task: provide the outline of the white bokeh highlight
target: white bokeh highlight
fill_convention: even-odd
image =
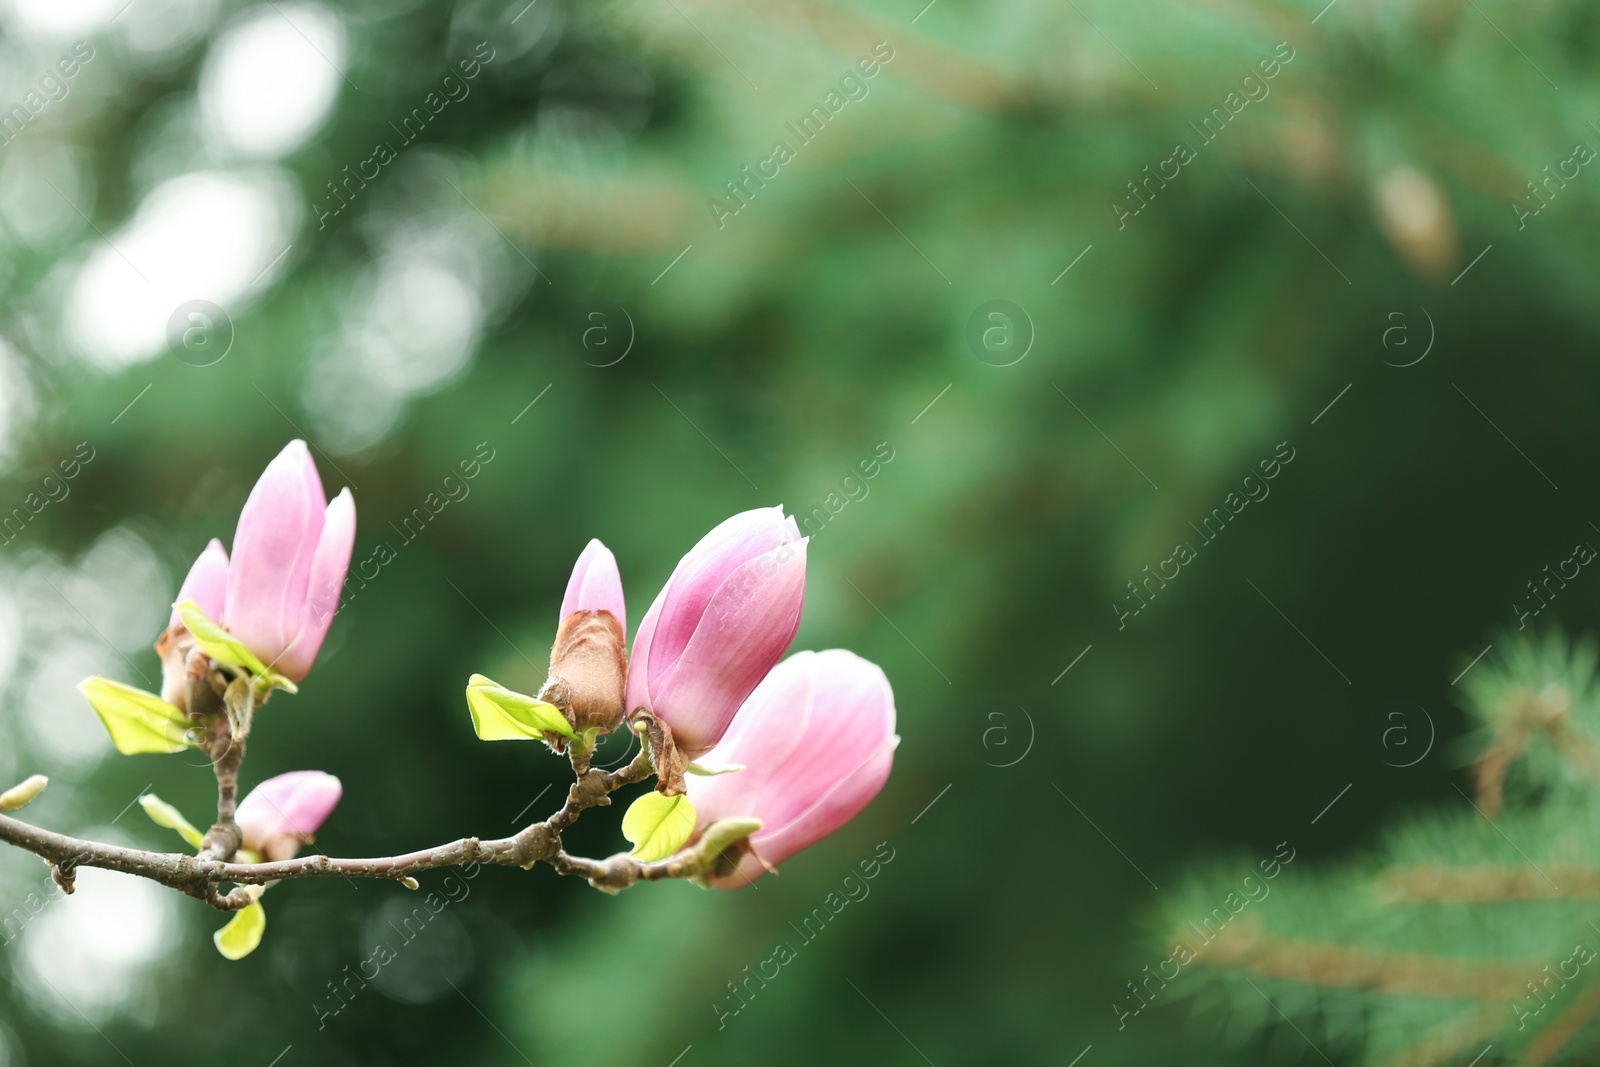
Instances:
[[[19,653],[13,657],[17,673],[16,727],[36,768],[45,773],[64,771],[81,774],[115,751],[97,716],[75,688],[88,675],[106,675],[151,691],[160,688],[160,669],[148,649],[165,624],[174,589],[172,579],[149,544],[127,527],[116,527],[101,536],[75,564],[68,565],[36,552],[12,585],[15,602],[28,605]]]
[[[201,112],[209,134],[222,146],[248,158],[278,159],[301,146],[325,121],[338,95],[346,52],[344,31],[338,17],[319,5],[274,4],[253,9],[217,38],[205,62],[199,85]]]
[[[63,332],[87,363],[113,372],[154,357],[167,348],[167,324],[175,308],[198,298],[214,302],[235,317],[284,270],[287,249],[302,213],[302,205],[286,173],[275,168],[248,172],[211,171],[188,174],[164,183],[147,195],[125,227],[89,243],[87,256],[70,282],[61,312]]]
[[[0,8],[0,18],[8,31],[18,36],[52,39],[77,38],[91,36],[110,25],[128,5],[129,0],[6,0]]]
[[[178,936],[173,893],[156,883],[94,868],[80,868],[73,896],[55,895],[29,919],[22,933],[15,958],[17,986],[42,1013],[67,1026],[98,1025],[119,1011],[127,1010],[152,991],[141,980],[147,969],[170,950]],[[84,835],[95,840],[114,839],[108,827]]]

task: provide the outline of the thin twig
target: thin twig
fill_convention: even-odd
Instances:
[[[1540,1067],[1560,1053],[1571,1040],[1600,1013],[1600,985],[1591,984],[1553,1020],[1528,1048],[1521,1062],[1528,1067]]]
[[[1537,964],[1470,961],[1451,957],[1398,953],[1278,937],[1235,925],[1224,928],[1214,942],[1203,942],[1196,952],[1200,961],[1206,965],[1237,968],[1265,977],[1331,988],[1368,989],[1408,996],[1481,999],[1517,997],[1527,974],[1537,972]]]

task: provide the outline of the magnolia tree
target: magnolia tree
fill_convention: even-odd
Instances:
[[[339,779],[320,771],[297,771],[264,781],[239,801],[237,784],[256,716],[278,690],[294,694],[313,666],[337,609],[353,546],[356,510],[348,489],[329,502],[305,442],[289,444],[265,469],[240,514],[231,553],[213,539],[191,567],[156,646],[164,672],[160,695],[94,676],[79,685],[122,754],[173,753],[196,747],[210,759],[217,783],[216,822],[204,833],[152,793],[140,799],[151,819],[183,836],[194,853],[146,851],[73,838],[0,814],[0,839],[41,856],[64,892],[73,892],[75,869],[87,865],[150,879],[235,914],[215,937],[220,952],[236,960],[256,948],[266,927],[261,895],[282,880],[328,876],[390,879],[416,890],[415,874],[448,865],[489,864],[530,868],[542,862],[613,894],[641,880],[682,878],[722,890],[741,887],[842,826],[864,808],[885,784],[897,742],[892,691],[881,668],[847,651],[799,652],[781,661],[800,623],[805,590],[806,540],[780,506],[746,511],[720,523],[683,557],[645,615],[628,653],[624,591],[615,558],[597,539],[578,557],[561,606],[547,681],[535,696],[520,694],[473,674],[465,699],[479,739],[536,740],[569,758],[575,778],[560,809],[505,839],[466,838],[396,857],[344,859],[318,854],[296,857],[342,799]],[[620,829],[633,848],[602,860],[568,854],[560,836],[587,808],[609,805],[612,792],[654,776],[656,785],[629,806]],[[626,728],[641,739],[639,755],[617,770],[590,766],[598,736]],[[16,811],[37,796],[47,781],[36,775],[0,796],[0,811]]]

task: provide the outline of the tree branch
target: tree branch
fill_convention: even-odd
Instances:
[[[1430,864],[1412,867],[1387,869],[1378,876],[1379,889],[1398,903],[1465,904],[1533,900],[1587,900],[1600,898],[1600,869],[1570,865],[1557,865],[1534,869],[1490,866],[1457,867]]]
[[[627,766],[615,771],[591,768],[578,775],[562,808],[545,820],[532,824],[511,837],[486,841],[472,837],[406,854],[377,858],[346,859],[317,854],[279,861],[249,864],[233,863],[210,855],[211,845],[199,855],[156,852],[90,841],[54,832],[6,815],[0,815],[0,840],[32,852],[50,863],[57,882],[69,893],[73,872],[79,867],[94,867],[145,878],[203,900],[224,912],[247,906],[254,899],[243,887],[222,894],[219,885],[255,886],[286,879],[319,877],[370,878],[404,881],[417,873],[442,867],[484,864],[530,868],[539,861],[549,862],[559,873],[580,875],[612,893],[637,881],[692,874],[690,861],[680,857],[654,864],[643,864],[624,854],[602,861],[569,856],[561,848],[560,833],[572,825],[586,808],[610,804],[610,794],[651,774],[649,753],[642,750]]]

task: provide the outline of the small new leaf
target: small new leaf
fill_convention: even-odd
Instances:
[[[121,683],[97,676],[92,676],[79,684],[79,688],[89,701],[100,718],[118,751],[127,754],[179,752],[192,744],[188,736],[189,722],[178,708],[155,695]]]
[[[153,794],[144,794],[137,799],[145,812],[153,822],[162,827],[175,830],[193,847],[197,849],[202,848],[203,834],[187,821],[177,809]]]
[[[264,909],[258,901],[236,912],[227,924],[214,934],[214,941],[219,952],[228,960],[239,960],[253,952],[259,945],[265,930],[266,922]]]
[[[744,853],[754,854],[760,859],[747,839],[762,828],[762,821],[752,818],[731,817],[715,821],[705,829],[695,847],[695,872],[689,877],[703,888],[710,888],[712,876],[717,872],[730,873],[736,869]]]
[[[36,774],[0,794],[0,812],[7,812],[19,810],[36,799],[48,784],[48,777]]]
[[[762,828],[761,820],[750,818],[731,817],[718,820],[707,827],[699,845],[700,849],[708,858],[713,859],[734,844],[747,838]]]
[[[201,649],[215,661],[247,670],[267,686],[281,688],[291,693],[297,693],[297,687],[293,682],[264,665],[256,655],[229,634],[227,630],[207,616],[193,600],[186,600],[174,605],[181,619]]]
[[[631,854],[642,862],[652,862],[670,857],[689,840],[695,827],[696,813],[686,795],[669,796],[653,791],[641,796],[632,804],[622,820],[622,832],[634,846]]]
[[[466,697],[477,737],[485,741],[542,739],[547,730],[569,739],[574,739],[573,729],[559,709],[554,705],[508,690],[482,675],[475,674],[470,677]]]

